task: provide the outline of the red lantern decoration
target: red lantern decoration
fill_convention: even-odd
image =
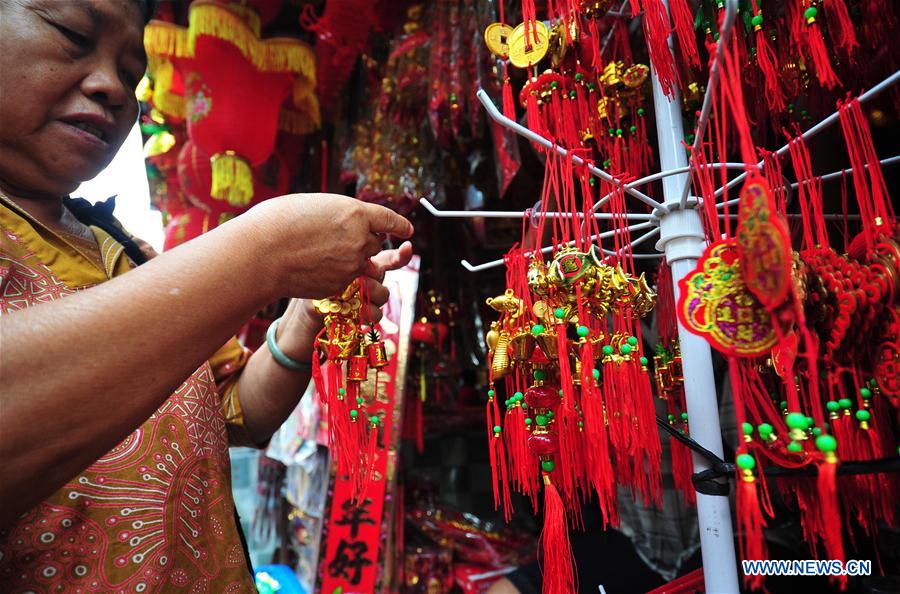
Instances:
[[[424,318],[414,324],[411,330],[411,338],[413,342],[437,346],[443,343],[448,333],[449,329],[447,325],[441,322],[429,322]]]
[[[246,6],[270,6],[265,2],[252,3],[233,11],[227,6],[206,0],[198,0],[191,4],[188,29],[153,21],[145,30],[145,47],[152,61],[165,59],[172,63],[184,81],[184,107],[190,140],[211,156],[211,196],[237,207],[247,207],[254,195],[252,168],[265,162],[273,151],[279,123],[294,131],[319,125],[318,104],[312,91],[315,84],[314,54],[308,46],[297,40],[285,38],[259,39],[259,21],[247,18]],[[294,109],[282,114],[282,104],[290,95]],[[176,78],[173,72],[169,79],[169,89],[173,88]],[[164,61],[156,65],[158,74],[165,70]]]
[[[177,160],[178,176],[185,198],[190,205],[207,213],[212,217],[214,227],[243,212],[253,205],[270,198],[286,193],[288,189],[289,177],[288,167],[279,154],[275,153],[264,163],[253,169],[253,199],[246,205],[236,206],[224,201],[215,199],[211,195],[213,180],[213,169],[210,162],[210,156],[192,141],[188,141],[181,150]]]
[[[171,217],[165,227],[164,232],[164,252],[199,236],[218,225],[216,218],[208,212],[196,207],[191,207],[177,215]]]

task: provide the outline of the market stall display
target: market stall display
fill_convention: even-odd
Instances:
[[[635,509],[666,509],[668,490],[696,509],[703,569],[674,581],[671,587],[731,593],[768,587],[762,575],[743,574],[740,561],[767,559],[767,534],[788,517],[796,519],[798,555],[844,562],[862,544],[897,531],[899,363],[900,353],[900,234],[894,204],[900,46],[893,40],[897,8],[884,0],[515,0],[442,0],[438,2],[195,2],[163,2],[145,37],[150,62],[143,92],[145,151],[156,206],[167,213],[167,249],[197,236],[267,199],[292,191],[343,191],[414,218],[421,263],[397,276],[400,294],[377,329],[360,317],[368,299],[360,282],[315,305],[325,324],[313,362],[314,392],[274,441],[268,454],[284,463],[284,475],[264,478],[267,506],[261,520],[283,563],[293,563],[306,589],[324,592],[485,592],[495,580],[537,559],[544,594],[579,592],[579,554],[568,544],[588,505],[599,510],[600,530],[619,529]],[[477,443],[480,458],[461,445],[438,462],[429,458],[444,440]],[[284,304],[274,304],[245,333],[259,337]],[[854,576],[832,575],[833,589],[859,586]],[[422,482],[441,484],[447,492],[422,492]]]

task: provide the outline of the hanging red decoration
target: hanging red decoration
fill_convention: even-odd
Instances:
[[[191,4],[188,29],[161,22],[151,22],[145,30],[145,47],[149,55],[170,61],[181,74],[184,84],[185,111],[190,139],[211,156],[212,174],[211,196],[237,206],[246,206],[253,197],[252,167],[262,164],[272,153],[285,99],[291,96],[294,107],[313,122],[318,122],[318,109],[312,93],[315,83],[314,56],[306,45],[294,39],[282,38],[260,39],[257,22],[246,20],[225,6],[208,0],[198,0]]]

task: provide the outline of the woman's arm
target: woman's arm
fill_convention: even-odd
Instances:
[[[412,225],[391,211],[338,196],[290,196],[265,202],[240,218],[155,259],[124,276],[59,301],[38,305],[0,318],[0,457],[4,462],[4,477],[0,484],[0,527],[48,496],[122,440],[152,414],[170,394],[255,312],[280,296],[324,297],[341,289],[364,270],[367,259],[380,250],[379,232],[409,237]]]

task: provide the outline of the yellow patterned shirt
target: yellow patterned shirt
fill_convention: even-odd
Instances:
[[[234,339],[191,375],[140,428],[51,496],[0,531],[0,593],[41,592],[183,592],[193,594],[255,592],[234,521],[228,445],[250,445],[236,391],[237,377],[249,355]],[[97,244],[49,230],[10,203],[0,201],[0,315],[12,315],[23,308],[69,296],[129,271],[133,266],[120,244],[98,227],[90,227]]]

